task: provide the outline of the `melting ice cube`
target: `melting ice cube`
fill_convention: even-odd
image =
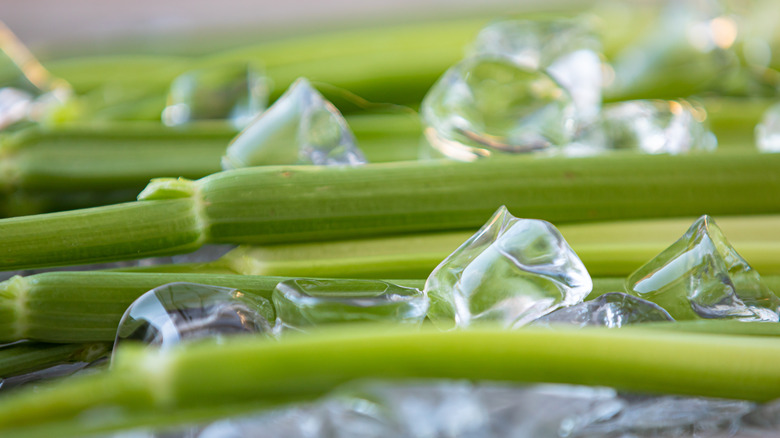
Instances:
[[[275,330],[279,332],[286,329],[305,330],[309,327],[329,323],[363,321],[390,322],[408,324],[420,324],[424,320],[428,306],[428,299],[419,289],[404,287],[378,280],[316,280],[298,279],[285,281],[278,284],[272,295],[273,304],[276,311],[277,321]]]
[[[632,274],[627,278],[627,290],[635,295],[659,304],[677,319],[722,318],[757,321],[778,321],[778,311],[780,307],[780,300],[763,282],[760,277],[728,242],[720,229],[710,217],[705,215],[698,219],[679,240]]]
[[[144,294],[131,304],[120,321],[115,342],[115,346],[128,341],[141,341],[147,344],[166,349],[185,340],[245,333],[270,333],[270,325],[267,321],[273,317],[273,310],[268,300],[247,294],[235,289],[199,284],[179,282],[160,286]]]
[[[234,63],[236,64],[219,65],[186,72],[174,79],[170,87],[167,105],[162,114],[162,121],[169,126],[175,126],[198,120],[216,120],[223,119],[230,120],[235,127],[240,129],[247,125],[249,121],[266,108],[269,90],[268,81],[256,67],[246,63]]]
[[[696,108],[684,101],[636,100],[606,105],[601,116],[605,145],[609,149],[627,149],[653,154],[665,153],[672,154],[681,154],[697,150],[710,151],[717,147],[717,139],[706,127],[703,122],[706,117],[702,109]]]
[[[222,161],[223,168],[227,169],[263,165],[300,164],[333,165],[357,165],[366,163],[366,159],[358,148],[354,136],[340,112],[329,102],[305,79],[301,78],[296,81],[274,104],[232,140]]]
[[[663,308],[649,301],[619,292],[612,292],[600,296],[595,299],[559,309],[544,316],[534,321],[532,325],[567,324],[583,327],[588,326],[604,326],[614,328],[626,325],[647,322],[671,321],[672,317]]]
[[[466,327],[476,322],[493,322],[509,327],[518,327],[560,307],[573,305],[582,301],[592,289],[592,281],[583,264],[554,226],[546,221],[514,218],[503,205],[481,229],[441,263],[428,278],[425,289],[431,302],[428,317],[441,328]]]

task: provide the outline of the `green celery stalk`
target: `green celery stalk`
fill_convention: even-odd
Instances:
[[[115,122],[85,126],[67,126],[51,129],[31,129],[0,139],[3,172],[0,178],[0,191],[7,193],[0,205],[6,216],[11,216],[89,207],[132,200],[151,178],[162,176],[181,177],[195,179],[221,171],[220,160],[227,146],[237,132],[224,123],[199,122],[182,128],[168,128],[158,123],[134,122]],[[417,159],[421,129],[416,115],[404,112],[356,115],[347,117],[361,148],[371,163]]]
[[[780,376],[775,365],[780,358],[780,344],[770,337],[720,336],[641,329],[614,330],[598,328],[584,330],[536,329],[509,331],[486,329],[446,332],[424,329],[420,332],[361,326],[326,330],[277,342],[259,338],[236,338],[222,344],[194,343],[166,353],[128,346],[120,351],[110,371],[66,380],[36,391],[19,392],[0,400],[0,432],[5,436],[43,436],[57,429],[59,436],[77,436],[129,426],[142,426],[167,417],[175,419],[190,410],[205,413],[209,407],[271,404],[316,397],[348,381],[363,378],[403,379],[434,378],[562,383],[611,386],[622,390],[768,401],[780,397]],[[86,415],[107,409],[123,415]]]
[[[142,201],[104,207],[0,220],[0,232],[5,237],[0,257],[1,270],[119,260],[192,251],[207,242],[266,244],[477,228],[502,203],[516,216],[545,219],[555,223],[695,215],[706,212],[711,215],[775,213],[780,211],[780,198],[774,195],[780,188],[780,155],[743,153],[678,156],[646,156],[622,154],[576,159],[564,158],[512,157],[468,163],[442,161],[372,164],[353,168],[304,166],[252,168],[221,172],[194,182],[186,180],[155,180],[139,197]]]
[[[443,260],[471,236],[473,230],[319,242],[308,242],[261,246],[242,245],[217,260],[207,263],[164,265],[119,269],[128,272],[226,272],[249,275],[299,276],[363,278],[424,278]],[[677,240],[696,218],[674,218],[573,224],[562,224],[557,228],[581,259],[592,276],[627,276]],[[756,216],[718,216],[717,221],[740,254],[761,274],[780,274],[780,215],[760,215]]]
[[[234,50],[224,51],[211,56],[191,57],[136,55],[69,59],[47,62],[46,66],[56,76],[67,80],[79,94],[94,93],[89,101],[98,102],[110,94],[112,101],[107,114],[97,116],[130,119],[158,119],[165,102],[165,95],[172,80],[185,71],[219,63],[255,61],[264,66],[266,73],[273,83],[276,97],[298,77],[302,76],[343,89],[374,102],[418,103],[436,79],[463,55],[463,49],[489,19],[485,18],[466,19],[377,27],[366,29],[336,31],[302,37],[284,38]],[[326,96],[339,105],[351,101],[339,92],[325,92]],[[0,73],[0,84],[15,79],[16,70],[9,68]]]
[[[10,342],[27,339],[43,342],[109,342],[114,340],[118,324],[127,307],[142,294],[158,286],[173,282],[188,282],[235,288],[270,300],[272,291],[278,283],[292,277],[276,277],[222,274],[164,273],[129,273],[98,271],[92,272],[74,272],[52,272],[23,277],[15,277],[0,283],[0,342]],[[594,278],[594,289],[587,299],[592,299],[607,292],[624,291],[625,277]],[[423,289],[424,280],[388,280],[399,285]],[[772,290],[780,290],[780,276],[768,276],[763,279]],[[310,278],[309,275],[291,278]]]
[[[0,347],[0,379],[19,375],[43,369],[64,363],[83,362],[91,362],[108,354],[110,350],[110,345],[105,343],[65,344],[48,344],[33,342],[20,342],[14,344]]]
[[[17,276],[0,283],[0,342],[11,342],[22,339],[50,342],[109,342],[114,340],[121,317],[132,302],[144,293],[156,287],[173,282],[188,282],[234,288],[248,294],[254,294],[270,300],[272,291],[280,281],[284,281],[290,277],[277,277],[199,274],[177,274],[98,272],[53,272],[24,277]],[[391,280],[400,285],[422,288],[423,280]]]

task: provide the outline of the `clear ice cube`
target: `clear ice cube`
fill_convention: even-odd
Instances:
[[[427,297],[418,289],[400,286],[379,280],[323,280],[297,279],[280,282],[273,291],[272,300],[276,313],[277,320],[275,329],[277,333],[287,330],[305,330],[313,326],[342,322],[372,321],[377,322],[389,322],[405,324],[421,324],[429,307]]]
[[[185,72],[173,80],[169,91],[167,105],[162,114],[162,122],[169,126],[176,126],[199,120],[229,120],[237,129],[241,129],[267,107],[269,88],[268,81],[260,69],[248,63],[236,63],[214,66]]]
[[[723,318],[751,321],[778,321],[778,311],[780,307],[780,299],[765,285],[760,276],[733,248],[713,219],[705,215],[698,219],[679,240],[632,274],[627,278],[627,289],[630,293],[656,303],[665,309],[676,319]]]
[[[669,321],[673,320],[669,313],[655,303],[620,292],[613,292],[604,294],[592,300],[559,309],[541,317],[531,324],[536,325],[565,324],[582,327],[589,326],[603,326],[614,328],[636,323]]]
[[[425,126],[425,135],[431,145],[450,158],[467,161],[500,153],[516,153],[542,150],[568,143],[575,130],[574,107],[571,97],[563,87],[546,73],[519,65],[502,58],[474,57],[460,62],[446,72],[429,91],[422,103],[422,115]]]
[[[269,108],[261,115],[253,120],[247,127],[232,140],[222,161],[223,168],[228,169],[264,165],[301,164],[330,165],[359,165],[368,162],[358,147],[354,136],[340,112],[315,89],[306,79],[300,78]]]
[[[425,290],[430,300],[429,318],[440,328],[467,327],[475,323],[488,322],[510,327],[519,327],[562,306],[570,306],[581,302],[592,289],[592,281],[585,267],[554,226],[546,221],[514,218],[503,205],[482,228],[442,262],[427,279]]]
[[[601,124],[605,149],[632,150],[652,154],[681,154],[693,151],[711,151],[717,147],[717,140],[713,133],[709,131],[703,122],[707,118],[703,109],[697,108],[684,101],[642,100],[637,100],[605,105],[601,117]]]
[[[600,49],[600,43],[586,21],[582,20],[560,19],[556,20],[508,20],[496,22],[482,29],[476,38],[471,50],[471,56],[486,56],[506,59],[518,65],[537,70],[545,71],[563,86],[571,96],[576,109],[576,118],[579,123],[586,124],[592,122],[598,114],[601,104],[602,72],[602,63],[598,53]]]
[[[756,145],[761,152],[774,153],[780,152],[780,104],[775,104],[767,109],[763,115],[760,123],[756,126],[755,131]]]
[[[167,349],[185,340],[190,340],[251,333],[270,333],[269,320],[275,315],[270,302],[264,298],[247,294],[235,289],[191,283],[179,282],[164,285],[148,291],[131,304],[120,321],[114,346],[131,341],[139,341],[163,349]]]

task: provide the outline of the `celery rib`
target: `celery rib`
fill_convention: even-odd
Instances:
[[[157,411],[173,416],[183,411],[222,405],[273,403],[318,396],[343,383],[360,378],[404,379],[409,378],[437,378],[582,384],[610,386],[622,390],[768,401],[780,397],[780,377],[775,366],[780,357],[780,346],[774,339],[737,336],[722,336],[642,330],[532,330],[506,331],[486,329],[450,332],[387,330],[344,327],[275,342],[256,338],[238,338],[220,345],[199,343],[181,347],[163,357],[157,351],[128,348],[121,350],[110,372],[64,381],[40,391],[22,393],[0,400],[0,429],[4,437],[62,426],[73,436],[122,424],[122,416],[72,423],[72,419],[97,407],[120,409],[128,416],[138,418]]]
[[[502,203],[517,216],[545,219],[555,223],[695,215],[706,212],[710,215],[780,213],[780,198],[773,195],[780,190],[780,155],[730,154],[691,156],[614,155],[579,159],[518,157],[469,163],[443,161],[386,163],[350,168],[331,168],[311,166],[251,168],[217,173],[196,182],[209,228],[203,231],[192,213],[192,198],[150,200],[91,209],[0,220],[0,233],[5,239],[0,256],[1,270],[137,258],[195,250],[200,243],[283,243],[477,228]]]
[[[68,344],[46,344],[34,342],[22,342],[0,348],[0,379],[11,377],[47,368],[58,364],[76,362],[91,362],[107,354],[110,350],[110,344],[102,343]]]
[[[77,272],[53,272],[24,277],[17,277],[0,283],[0,342],[10,342],[25,339],[47,342],[109,342],[114,340],[120,318],[131,303],[145,292],[161,285],[173,282],[189,282],[234,288],[269,299],[276,284],[291,277],[184,273],[133,273],[111,272]],[[594,288],[588,300],[605,293],[624,290],[625,277],[611,278],[594,278]],[[403,286],[423,288],[425,280],[389,280]],[[780,276],[768,276],[763,279],[771,289],[780,290]],[[23,319],[19,321],[17,306],[21,292],[25,306]]]
[[[443,260],[471,236],[473,230],[423,234],[413,234],[385,237],[271,245],[247,245],[238,247],[214,262],[189,265],[158,265],[147,267],[126,269],[135,272],[230,272],[248,275],[295,276],[362,278],[425,278]],[[628,275],[650,260],[680,237],[696,218],[653,219],[571,224],[560,224],[558,229],[583,262],[591,275],[597,277]],[[780,215],[760,215],[756,216],[725,216],[715,218],[737,251],[761,274],[780,275]]]

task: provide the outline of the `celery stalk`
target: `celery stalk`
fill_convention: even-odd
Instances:
[[[416,332],[385,328],[373,330],[361,325],[360,331],[348,326],[275,342],[259,338],[237,338],[222,344],[194,343],[164,354],[154,350],[130,348],[120,349],[116,362],[108,372],[66,380],[37,391],[20,392],[0,400],[0,432],[5,436],[43,436],[56,428],[59,436],[76,436],[128,426],[141,426],[161,420],[160,414],[175,420],[191,409],[203,413],[210,407],[270,404],[319,396],[340,384],[359,378],[438,378],[603,385],[631,391],[693,395],[765,401],[780,397],[780,377],[775,366],[780,357],[780,346],[772,337],[720,336],[641,329],[540,330],[534,329],[511,331],[483,329],[439,333],[428,329]],[[122,415],[86,416],[95,409],[118,410]]]
[[[158,286],[173,282],[189,282],[234,288],[269,299],[277,283],[292,277],[276,277],[221,274],[163,273],[128,273],[97,271],[92,272],[52,272],[23,277],[15,277],[0,283],[0,342],[10,342],[25,339],[47,342],[90,342],[113,341],[121,317],[129,305],[142,294]],[[594,278],[594,288],[588,299],[592,299],[604,293],[624,290],[625,277]],[[424,280],[388,280],[396,284],[423,289]],[[772,290],[780,290],[780,276],[768,276],[763,279]],[[310,278],[308,275],[292,278]]]
[[[6,378],[47,368],[58,364],[76,362],[91,362],[107,354],[110,350],[110,345],[103,343],[68,344],[48,344],[33,342],[20,342],[15,344],[0,347],[0,378]]]
[[[554,223],[695,215],[706,212],[710,215],[780,213],[780,198],[773,195],[780,189],[780,155],[726,154],[678,156],[643,156],[630,153],[580,159],[520,157],[464,163],[441,161],[374,164],[351,168],[331,168],[311,166],[254,168],[221,172],[194,182],[183,180],[156,180],[140,195],[142,201],[104,207],[0,220],[0,230],[5,240],[0,256],[0,270],[119,260],[191,251],[206,242],[266,244],[477,228],[502,203],[517,216],[546,219]]]
[[[209,263],[168,265],[118,269],[129,272],[226,272],[249,275],[265,275],[364,278],[424,278],[445,258],[472,235],[473,230],[320,242],[309,242],[261,246],[240,246],[219,259]],[[558,225],[559,230],[581,259],[593,277],[627,276],[677,240],[696,218],[672,218]],[[717,221],[737,250],[759,273],[776,275],[780,273],[780,215],[761,215],[757,216],[718,216]]]
[[[0,191],[7,193],[0,207],[9,216],[88,207],[132,200],[151,178],[163,176],[198,178],[220,171],[220,160],[229,142],[236,134],[232,128],[222,123],[199,122],[181,129],[167,128],[162,125],[142,122],[115,122],[88,126],[68,126],[51,129],[31,129],[0,139],[0,153],[3,157],[3,171],[0,177]],[[419,120],[412,114],[401,112],[378,114],[368,114],[348,117],[348,121],[363,151],[370,162],[413,160],[418,156],[420,129]]]

